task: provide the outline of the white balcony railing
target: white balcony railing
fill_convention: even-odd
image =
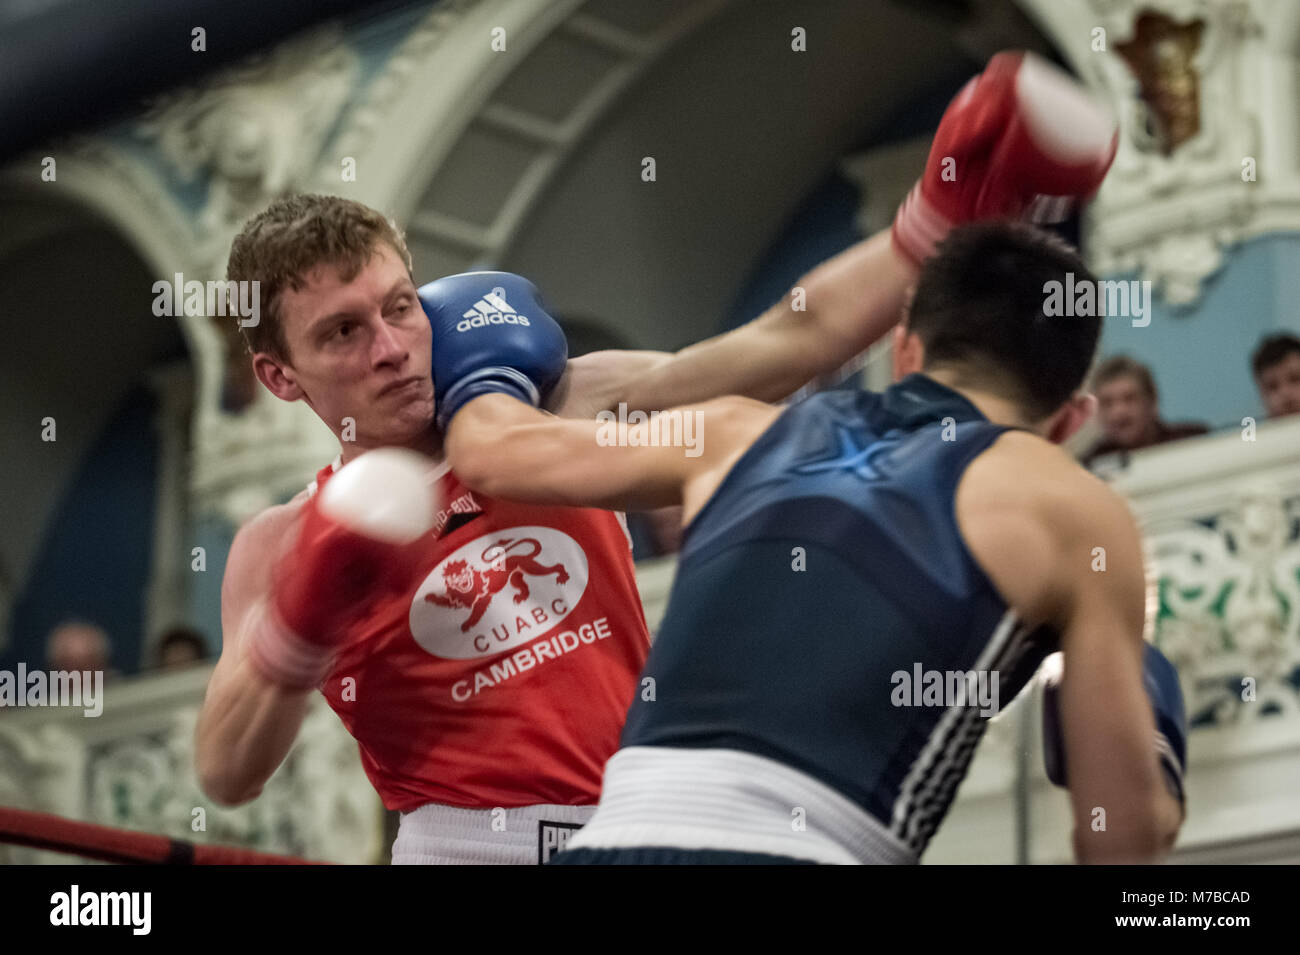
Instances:
[[[355,743],[321,698],[314,699],[294,748],[256,800],[234,809],[217,806],[199,788],[194,768],[193,743],[196,718],[212,666],[198,666],[181,671],[110,682],[104,688],[103,715],[88,718],[80,708],[11,708],[0,712],[0,804],[202,843],[234,845],[324,861],[365,864],[382,858],[383,816],[378,797],[363,773]],[[0,863],[81,862],[79,858],[0,844]]]

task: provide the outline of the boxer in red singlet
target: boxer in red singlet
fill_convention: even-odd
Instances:
[[[512,504],[471,493],[442,465],[432,380],[431,335],[402,237],[378,212],[334,197],[300,196],[278,201],[250,222],[233,244],[227,279],[260,282],[260,323],[244,330],[258,380],[280,399],[305,401],[340,440],[340,457],[295,499],[261,513],[240,529],[229,552],[222,595],[223,648],[199,720],[196,762],[202,786],[218,803],[237,804],[254,799],[292,746],[313,689],[319,689],[358,741],[365,769],[387,807],[403,811],[393,862],[542,862],[595,811],[604,763],[612,754],[650,642],[636,587],[629,542],[619,516],[606,511]],[[856,356],[895,324],[915,268],[880,234],[828,261],[801,281],[807,310],[794,311],[790,297],[748,326],[673,354],[606,351],[563,362],[545,406],[563,416],[588,417],[620,405],[645,411],[733,392],[775,401]],[[341,468],[380,447],[402,447],[425,455],[431,526],[413,541],[385,548],[317,504]],[[481,344],[528,331],[517,318],[540,315],[517,276],[508,294],[475,299],[453,316]],[[371,489],[375,502],[392,495]]]

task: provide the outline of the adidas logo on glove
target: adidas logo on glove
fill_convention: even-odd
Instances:
[[[526,326],[530,324],[527,317],[519,314],[505,301],[503,289],[498,287],[482,298],[471,308],[463,313],[463,319],[455,326],[458,333],[492,324],[516,324]]]

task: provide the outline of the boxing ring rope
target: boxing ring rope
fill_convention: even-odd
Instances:
[[[110,863],[125,864],[258,865],[311,865],[330,864],[227,846],[201,845],[160,835],[137,832],[72,820],[51,814],[0,807],[0,842],[49,851],[73,854]]]

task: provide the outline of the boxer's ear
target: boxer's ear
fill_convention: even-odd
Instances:
[[[1054,415],[1045,432],[1046,439],[1056,444],[1063,444],[1091,419],[1097,410],[1097,398],[1090,393],[1084,392],[1073,395]]]
[[[924,346],[917,335],[908,331],[905,323],[900,323],[893,328],[891,347],[891,358],[893,381],[900,381],[909,374],[921,371],[924,363]]]
[[[259,381],[274,395],[284,401],[297,401],[305,395],[297,381],[292,368],[278,361],[265,352],[258,352],[253,357],[254,372]]]

